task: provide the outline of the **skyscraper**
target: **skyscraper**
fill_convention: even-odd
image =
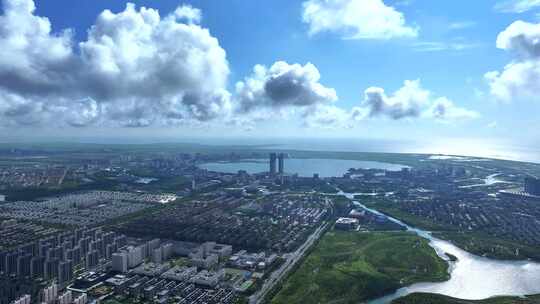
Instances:
[[[282,175],[284,174],[284,162],[285,154],[283,153],[279,153],[278,160],[278,164],[279,174]]]
[[[270,153],[269,157],[269,172],[271,175],[275,175],[276,173],[276,161],[277,157],[276,153]]]

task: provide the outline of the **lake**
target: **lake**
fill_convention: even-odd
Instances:
[[[337,159],[298,159],[292,158],[290,159],[285,159],[285,172],[288,174],[297,174],[304,177],[310,177],[317,173],[321,177],[340,177],[347,172],[350,168],[377,169],[392,171],[398,171],[408,166],[403,165],[372,161],[345,160]],[[236,173],[240,170],[244,170],[251,174],[265,172],[269,172],[269,164],[267,159],[252,159],[236,162],[212,162],[199,165],[199,167],[211,171],[229,173]]]

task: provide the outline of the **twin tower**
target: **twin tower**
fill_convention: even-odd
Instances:
[[[269,156],[269,171],[270,175],[277,175],[275,174],[283,175],[284,173],[284,160],[286,156],[284,153],[278,153],[280,154],[274,153],[270,153]],[[276,162],[278,163],[278,167],[276,167]]]

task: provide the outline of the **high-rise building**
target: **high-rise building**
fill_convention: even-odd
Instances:
[[[78,245],[81,249],[81,254],[85,254],[88,253],[90,245],[91,239],[90,237],[83,237],[78,241]]]
[[[78,297],[73,300],[73,303],[76,304],[86,304],[87,302],[87,295],[88,294],[84,293],[82,294]]]
[[[26,244],[19,247],[21,251],[32,256],[34,256],[36,255],[38,250],[37,245],[38,245],[37,242],[33,242],[33,243]]]
[[[49,280],[58,277],[59,263],[61,262],[57,259],[51,259],[53,260],[49,260],[45,261],[44,268],[45,278]]]
[[[56,284],[53,284],[43,289],[41,295],[42,302],[47,303],[51,303],[55,301],[58,295],[58,288]]]
[[[140,245],[140,246],[129,248],[127,252],[128,258],[128,268],[132,268],[141,264],[145,258],[144,253],[146,246],[144,245]]]
[[[270,153],[269,158],[269,172],[271,175],[275,175],[277,170],[276,169],[276,161],[277,157],[276,153]]]
[[[114,232],[106,232],[108,233],[104,233],[102,237],[104,240],[106,244],[112,244],[114,242],[115,234]]]
[[[58,299],[58,304],[71,304],[73,301],[72,295],[72,291],[66,291],[66,292],[59,296]]]
[[[30,272],[31,270],[31,276],[35,278],[40,277],[40,278],[44,277],[45,273],[45,269],[44,266],[45,262],[45,258],[38,256],[40,257],[36,257],[32,258],[31,263],[31,267]]]
[[[73,278],[73,265],[72,261],[68,260],[69,261],[60,262],[58,272],[58,282],[59,284],[63,284],[72,280]]]
[[[32,255],[30,254],[26,254],[18,256],[17,261],[17,275],[25,277],[26,276],[30,276],[31,274],[31,263]]]
[[[152,251],[152,254],[151,259],[152,257],[152,262],[160,264],[164,261],[163,260],[162,248],[160,247],[156,248]]]
[[[48,243],[43,242],[42,244],[40,241],[38,253],[41,257],[46,257],[46,256],[48,252],[51,247],[52,246]]]
[[[31,302],[31,296],[27,294],[22,296],[13,302],[13,304],[30,304]]]
[[[103,239],[98,239],[94,241],[91,241],[90,244],[89,251],[98,251],[98,255],[101,257],[105,256],[105,244]]]
[[[7,254],[5,260],[5,268],[6,274],[17,274],[17,261],[19,256],[18,252],[11,252]]]
[[[79,246],[76,246],[72,249],[67,250],[66,258],[73,261],[74,265],[79,265],[82,259],[81,250]]]
[[[525,185],[524,189],[526,193],[537,196],[540,196],[540,179],[539,179],[535,177],[526,177],[525,180]]]
[[[158,248],[160,245],[160,239],[153,239],[149,241],[148,240],[146,247],[146,257],[151,257],[153,253],[154,249]]]
[[[114,241],[117,245],[118,248],[120,248],[126,245],[127,239],[126,241],[126,237],[125,235],[121,235],[117,237],[114,240]]]
[[[97,266],[98,266],[99,262],[99,254],[97,250],[95,250],[88,252],[86,255],[86,268],[87,270],[92,269]]]
[[[284,162],[285,154],[283,153],[279,153],[278,160],[278,166],[279,174],[282,175],[284,174]]]
[[[106,247],[105,253],[105,257],[106,259],[110,259],[111,258],[113,253],[117,251],[117,247],[116,244],[107,244]]]
[[[171,243],[167,243],[162,246],[163,259],[165,260],[169,259],[172,255],[173,251],[173,244]]]
[[[114,253],[112,256],[112,269],[119,272],[123,273],[127,272],[128,268],[128,256],[127,254],[122,252],[123,253]]]
[[[48,249],[48,250],[46,254],[46,259],[50,260],[55,259],[63,259],[64,255],[63,254],[64,248],[59,246],[56,246],[56,247]]]

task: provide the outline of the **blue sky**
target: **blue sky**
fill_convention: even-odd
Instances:
[[[11,73],[0,74],[0,84],[7,93],[19,94],[23,101],[5,106],[5,113],[21,113],[20,109],[13,106],[50,105],[52,100],[62,100],[54,110],[45,107],[52,117],[63,117],[66,112],[86,113],[66,125],[52,123],[33,116],[0,127],[20,136],[61,134],[86,136],[130,134],[144,136],[158,133],[169,137],[198,136],[219,136],[225,132],[229,136],[255,137],[274,136],[347,137],[397,139],[416,139],[473,138],[504,139],[521,142],[537,142],[540,137],[539,102],[533,95],[540,86],[499,76],[494,80],[486,79],[485,74],[492,71],[503,72],[505,66],[520,60],[536,64],[537,57],[524,59],[516,54],[519,47],[513,38],[525,35],[533,48],[540,8],[534,0],[498,1],[482,1],[372,0],[364,2],[357,0],[263,1],[134,1],[136,14],[142,6],[157,9],[162,19],[182,6],[200,10],[201,20],[185,21],[209,32],[209,36],[217,39],[219,48],[224,50],[228,71],[215,72],[217,89],[228,92],[227,102],[216,101],[211,111],[205,108],[208,90],[207,85],[193,89],[182,83],[182,91],[159,93],[147,100],[166,99],[202,91],[205,95],[193,102],[198,108],[188,115],[168,108],[153,111],[150,118],[139,109],[128,109],[125,104],[139,102],[139,96],[124,93],[112,94],[83,90],[76,87],[70,93],[57,91],[45,98],[27,95],[12,88]],[[69,56],[83,61],[78,43],[88,41],[88,31],[96,22],[97,16],[107,9],[118,15],[127,7],[125,1],[80,0],[76,1],[35,1],[36,10],[31,14],[39,18],[47,17],[52,27],[49,36],[57,36],[65,29],[73,29]],[[307,1],[321,10],[350,3],[358,11],[371,10],[361,6],[368,2],[379,8],[392,10],[392,16],[401,18],[403,33],[393,27],[391,37],[359,37],[355,26],[373,31],[365,22],[374,22],[352,12],[355,24],[337,25],[323,19],[318,26],[314,20],[308,21],[305,16]],[[252,88],[243,89],[242,93],[256,95],[251,99],[242,98],[236,86],[237,82],[255,79],[254,66],[263,64],[268,70],[259,79],[263,84],[291,70],[298,72],[301,82],[313,72],[306,63],[312,63],[321,79],[310,79],[300,90],[299,96],[285,100],[273,99],[275,95]],[[430,94],[425,98],[392,98],[392,93],[403,87],[406,80],[419,81],[415,89]],[[496,48],[497,37],[519,19],[531,26],[511,30],[507,49]],[[70,110],[72,99],[84,104],[82,110]],[[368,88],[375,88],[373,100],[364,96]],[[160,122],[174,116],[183,118],[171,124]],[[29,0],[4,0],[3,15],[7,2],[33,2]],[[270,69],[277,61],[285,61],[288,65]],[[501,88],[514,92],[509,96],[501,97]],[[325,116],[329,107],[337,117],[331,119]],[[86,104],[86,99],[96,103],[98,111]],[[532,68],[524,77],[535,77],[536,70]],[[225,119],[221,114],[222,108],[230,112]],[[182,100],[180,106],[191,105],[191,101]],[[442,104],[443,112],[436,112],[436,105]],[[104,119],[105,108],[112,113]],[[322,93],[317,89],[319,84],[326,90]],[[206,78],[202,75],[197,81],[204,82]],[[312,30],[323,23],[323,29]],[[286,78],[296,84],[298,79]],[[377,108],[377,102],[382,102],[382,108]]]

